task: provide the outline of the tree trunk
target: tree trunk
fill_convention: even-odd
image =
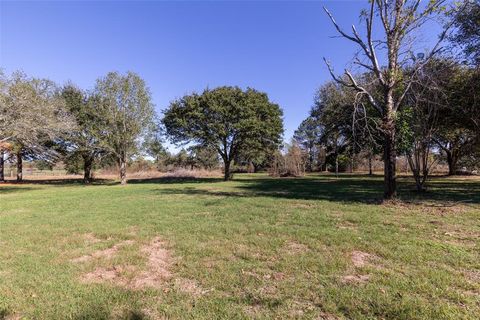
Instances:
[[[92,172],[93,160],[91,156],[86,156],[82,159],[84,159],[84,176],[83,180],[85,184],[90,184],[92,181]]]
[[[384,171],[384,199],[392,199],[396,197],[396,158],[395,135],[395,125],[393,116],[390,110],[385,117],[383,121],[384,129]]]
[[[350,173],[353,173],[354,171],[354,165],[355,159],[354,161],[354,157],[352,154],[350,161],[351,159],[350,169]]]
[[[4,182],[5,181],[4,168],[5,163],[4,156],[4,150],[0,151],[0,182]]]
[[[22,155],[22,151],[21,149],[16,153],[17,163],[17,182],[19,182],[23,181],[23,162]]]
[[[335,174],[337,178],[338,176],[339,165],[338,162],[338,155],[339,154],[335,155]]]
[[[369,154],[368,162],[369,168],[369,174],[370,176],[373,175],[372,164],[372,154]]]
[[[224,181],[232,180],[231,179],[231,174],[230,170],[231,160],[224,159]]]
[[[449,172],[448,173],[449,176],[457,174],[456,173],[456,167],[458,159],[459,158],[455,156],[453,152],[449,151],[446,151],[448,167]]]
[[[119,159],[120,173],[121,186],[122,185],[126,185],[127,183],[126,171],[127,167],[126,163],[127,163],[126,159],[123,157]]]

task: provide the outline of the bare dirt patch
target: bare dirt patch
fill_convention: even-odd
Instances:
[[[101,239],[96,237],[95,234],[91,233],[87,233],[82,235],[86,243],[87,242],[89,244],[93,244],[98,243],[104,241]]]
[[[287,241],[285,245],[284,246],[284,250],[287,254],[292,255],[301,254],[310,251],[310,249],[305,245],[295,241]]]
[[[353,251],[351,254],[351,260],[354,266],[354,267],[358,268],[363,267],[369,264],[372,260],[376,258],[377,257],[373,255],[365,252],[359,251]]]
[[[263,309],[261,305],[260,304],[257,304],[253,305],[247,306],[244,308],[244,312],[247,316],[251,318],[255,318],[259,316],[262,313]]]
[[[181,278],[176,278],[174,282],[174,288],[181,292],[189,294],[195,297],[197,297],[205,294],[213,290],[209,289],[211,290],[206,290],[201,287],[196,280]]]
[[[137,289],[142,289],[146,287],[161,288],[172,276],[170,269],[172,262],[172,256],[170,252],[166,247],[166,242],[159,237],[155,237],[150,243],[151,244],[142,247],[141,252],[147,256],[147,269],[141,272],[132,279],[131,287]]]
[[[354,269],[350,268],[350,274],[341,277],[341,282],[345,284],[350,284],[354,283],[359,284],[368,282],[371,276],[368,274],[361,274],[357,273],[356,268],[361,268],[367,266],[375,267],[376,268],[381,268],[373,263],[374,260],[378,260],[378,257],[372,254],[365,252],[356,250],[351,252],[350,256],[351,262],[354,268]]]
[[[122,247],[133,244],[135,242],[132,240],[126,240],[116,244],[109,248],[103,250],[99,250],[87,255],[72,259],[71,262],[77,263],[81,263],[89,261],[92,259],[101,258],[111,259],[119,250]]]
[[[135,272],[136,268],[133,266],[112,266],[114,267],[104,268],[100,267],[89,273],[83,275],[81,279],[83,283],[102,283],[109,282],[118,285],[122,286],[127,287],[129,282],[126,276],[127,273]]]
[[[85,283],[108,283],[134,290],[141,290],[147,288],[152,288],[168,290],[169,281],[174,277],[171,269],[174,259],[171,252],[167,247],[167,243],[159,237],[155,237],[149,244],[145,245],[141,248],[141,252],[146,256],[147,260],[145,268],[141,269],[136,266],[128,265],[124,266],[118,265],[110,267],[98,267],[93,271],[83,275],[80,280]],[[196,281],[187,279],[180,278],[175,280],[174,286],[179,290],[197,296],[207,292],[201,288]],[[80,257],[81,261],[88,261],[92,256],[111,257],[117,253],[119,247],[129,244],[130,242],[125,241],[112,247],[87,256],[89,258]]]

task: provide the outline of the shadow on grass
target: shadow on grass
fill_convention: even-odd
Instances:
[[[0,185],[0,195],[5,194],[21,192],[30,191],[35,189],[37,189],[33,187],[19,186],[4,186]]]
[[[158,177],[156,178],[142,178],[144,179],[137,178],[129,179],[127,184],[148,184],[153,183],[166,184],[170,184],[193,183],[210,183],[221,182],[224,180],[220,178],[205,178],[183,177]]]
[[[106,320],[113,319],[111,312],[106,308],[102,306],[96,306],[92,308],[78,314],[73,318],[76,320]],[[115,315],[114,319],[134,320],[138,320],[149,319],[143,312],[135,310],[128,310],[121,314]]]
[[[232,191],[198,189],[193,187],[174,189],[162,189],[158,191],[164,194],[179,194],[233,197],[266,197],[307,200],[324,200],[338,202],[377,204],[382,203],[383,187],[382,177],[373,177],[354,175],[343,175],[337,178],[330,176],[319,176],[300,178],[262,178],[240,179],[235,181],[240,184]],[[408,178],[398,178],[398,190],[399,200],[410,202],[421,202],[425,201],[448,202],[480,203],[480,181],[459,181],[437,178],[431,183],[428,191],[421,193],[415,192],[413,181]]]

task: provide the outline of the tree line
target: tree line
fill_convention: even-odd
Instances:
[[[373,0],[360,16],[364,30],[360,32],[354,25],[348,33],[336,21],[333,14],[324,9],[337,34],[359,47],[352,64],[358,67],[355,73],[347,69],[343,75],[337,75],[328,60],[324,59],[332,79],[318,89],[309,115],[294,134],[294,142],[282,150],[283,112],[279,105],[270,101],[268,95],[255,89],[224,86],[186,95],[171,102],[160,117],[156,114],[149,89],[144,80],[132,71],[122,75],[114,71],[98,79],[93,90],[85,91],[70,83],[60,86],[46,79],[31,78],[20,72],[0,77],[0,180],[4,179],[4,160],[17,163],[17,180],[22,181],[22,160],[63,161],[70,172],[83,171],[85,183],[91,182],[93,169],[101,165],[116,165],[121,183],[125,185],[128,162],[146,155],[154,159],[159,167],[168,165],[214,167],[219,160],[223,163],[224,180],[232,178],[232,164],[247,164],[255,170],[268,168],[273,175],[298,175],[304,172],[332,168],[338,173],[340,167],[362,153],[369,161],[380,154],[384,163],[384,199],[396,197],[396,162],[399,155],[406,156],[419,190],[423,190],[433,164],[443,157],[447,161],[450,174],[454,174],[460,164],[478,165],[480,134],[478,113],[480,32],[479,27],[480,5],[478,0],[454,3],[444,0],[432,0],[424,4],[419,0]],[[441,17],[444,28],[429,50],[416,50],[416,39],[422,26]],[[173,157],[164,148],[164,138],[185,149]]]
[[[149,88],[143,79],[133,72],[122,74],[111,72],[97,80],[92,92],[85,91],[70,83],[60,86],[46,79],[31,78],[20,72],[15,72],[9,77],[2,75],[0,83],[0,182],[5,179],[4,173],[5,161],[16,162],[18,182],[23,180],[23,169],[22,164],[24,160],[53,163],[62,159],[68,172],[83,171],[85,184],[93,181],[93,168],[104,165],[117,165],[121,184],[127,184],[127,163],[143,156],[151,156],[159,166],[200,167],[210,169],[217,166],[219,157],[223,162],[225,180],[231,179],[231,165],[233,161],[249,161],[258,165],[265,162],[269,150],[276,150],[282,139],[283,129],[282,110],[278,105],[271,102],[266,94],[251,88],[244,90],[238,87],[221,87],[185,96],[172,102],[164,112],[164,116],[160,121],[156,115]],[[165,134],[173,142],[188,147],[175,155],[168,153],[163,146]]]

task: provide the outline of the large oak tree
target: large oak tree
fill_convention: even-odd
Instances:
[[[229,87],[225,86],[214,89],[207,89],[201,94],[191,94],[172,102],[166,111],[163,120],[167,134],[173,142],[178,144],[187,143],[209,147],[217,151],[224,164],[224,180],[231,179],[230,166],[235,157],[243,150],[258,150],[267,149],[280,144],[283,131],[282,109],[276,104],[271,102],[266,94],[250,88],[244,91],[237,87]]]

